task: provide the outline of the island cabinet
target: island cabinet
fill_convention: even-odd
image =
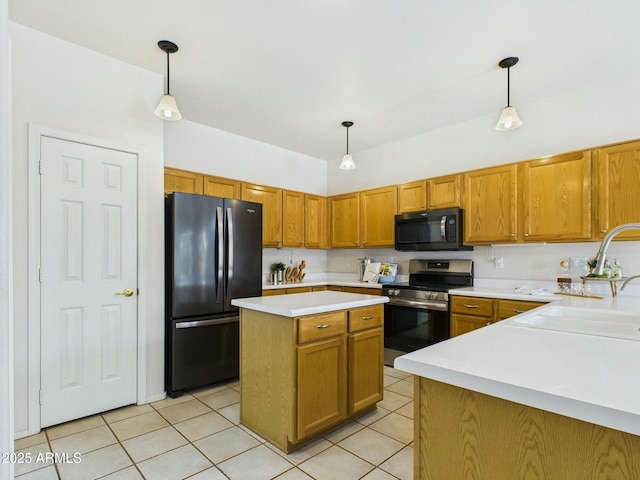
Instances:
[[[474,478],[479,479],[497,479],[630,480],[640,478],[640,437],[632,434],[590,423],[489,395],[422,377],[415,377],[415,401],[414,478],[418,480]]]
[[[290,452],[361,414],[373,410],[383,394],[383,307],[378,305],[369,306],[296,317],[290,317],[241,308],[241,406],[240,418],[242,423],[284,451]]]
[[[595,219],[596,223],[594,237],[601,240],[609,230],[618,225],[628,223],[640,222],[640,196],[636,193],[640,182],[640,141],[636,141],[602,148],[595,150],[594,186],[596,203],[595,212]],[[614,240],[640,240],[640,231],[636,230],[623,231],[616,236]]]
[[[457,336],[491,324],[544,305],[545,302],[500,299],[454,295],[450,295],[450,333],[451,337]]]

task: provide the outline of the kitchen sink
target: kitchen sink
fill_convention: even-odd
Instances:
[[[635,313],[596,309],[590,309],[574,307],[550,306],[506,320],[507,324],[517,326],[584,334],[635,340],[640,340],[640,314]]]

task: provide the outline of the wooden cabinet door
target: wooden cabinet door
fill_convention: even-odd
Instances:
[[[305,211],[304,215],[305,235],[305,247],[310,248],[327,248],[327,201],[325,197],[309,194],[305,194]]]
[[[450,329],[451,337],[457,336],[491,324],[493,319],[490,317],[475,316],[462,314],[458,314],[450,313]]]
[[[197,173],[166,167],[164,169],[164,191],[165,195],[175,192],[198,194],[203,194],[203,176]]]
[[[299,346],[297,350],[297,425],[296,431],[298,440],[302,439],[345,418],[347,409],[346,394],[346,344],[344,335]]]
[[[528,301],[510,300],[499,299],[497,300],[496,316],[496,320],[503,320],[519,314],[547,304],[543,302]]]
[[[516,178],[517,168],[515,164],[508,165],[468,172],[463,174],[463,187],[464,228],[465,244],[489,244],[495,242],[512,242],[517,240]]]
[[[596,238],[602,239],[608,231],[621,224],[640,222],[640,196],[637,192],[640,185],[640,141],[598,149],[595,153],[595,171],[594,178],[595,190],[597,231],[593,233]],[[623,231],[616,236],[614,240],[640,240],[640,231],[636,230]]]
[[[205,195],[225,198],[240,199],[241,197],[241,182],[235,180],[219,177],[207,175],[204,175],[203,182],[203,192]]]
[[[362,247],[394,247],[395,220],[395,215],[397,211],[397,190],[395,186],[364,191],[360,193],[360,206],[361,228],[360,238]]]
[[[268,247],[278,247],[282,246],[282,190],[276,188],[265,186],[246,184],[242,183],[242,200],[255,202],[263,204],[263,223],[262,227],[263,233],[263,246]]]
[[[546,241],[550,242],[590,240],[592,235],[591,222],[592,203],[591,184],[591,153],[586,151],[572,153],[523,163],[519,167],[519,181],[521,213],[520,217],[522,222],[520,230],[524,241]]]
[[[423,211],[427,209],[427,181],[423,180],[419,181],[398,185],[398,213],[405,213],[417,211]]]
[[[360,225],[359,220],[360,216],[359,193],[343,194],[329,198],[330,212],[330,246],[336,248],[360,247]]]
[[[300,248],[304,246],[305,222],[305,197],[304,193],[285,190],[283,190],[282,197],[283,195],[282,224],[283,229],[282,238],[282,246],[289,247],[296,247]]]
[[[348,340],[348,376],[349,380],[348,405],[348,414],[353,413],[374,405],[383,398],[383,364],[384,360],[383,331],[381,327],[350,334]]]
[[[460,193],[461,175],[457,174],[433,178],[428,180],[427,190],[428,196],[428,208],[430,209],[459,207],[461,202]]]

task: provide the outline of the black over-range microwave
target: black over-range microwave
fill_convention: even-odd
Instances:
[[[449,250],[470,250],[474,247],[463,245],[463,210],[459,208],[450,208],[421,212],[414,212],[402,214],[395,216],[395,249],[399,251],[426,251]]]

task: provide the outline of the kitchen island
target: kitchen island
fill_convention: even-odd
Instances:
[[[602,315],[603,321],[617,312],[630,312],[630,320],[640,319],[640,298],[596,300],[570,297],[395,359],[395,367],[415,375],[416,427],[414,470],[416,479],[462,478],[575,479],[640,479],[640,341],[523,326],[532,317],[565,311],[588,312],[591,319]]]
[[[383,394],[383,305],[389,298],[381,296],[329,291],[235,299],[232,304],[240,307],[240,422],[284,451],[288,453],[355,418],[375,409]]]

